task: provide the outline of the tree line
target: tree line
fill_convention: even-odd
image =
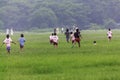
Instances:
[[[100,29],[111,28],[116,29],[114,28],[119,28],[120,24],[120,0],[0,0],[0,29],[13,28],[17,30],[21,30],[36,29],[46,28],[65,27],[70,27],[74,25],[82,29]]]

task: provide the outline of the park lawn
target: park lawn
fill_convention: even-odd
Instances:
[[[106,35],[106,31],[105,30],[101,30],[93,31],[88,30],[86,31],[82,31],[81,33],[82,35],[81,46],[79,49],[77,45],[73,48],[70,47],[72,47],[71,43],[67,43],[65,40],[65,35],[63,34],[58,34],[59,38],[59,44],[58,48],[54,48],[53,45],[49,45],[49,35],[51,34],[45,33],[44,34],[38,33],[39,34],[33,33],[24,33],[25,35],[26,41],[24,51],[22,52],[19,51],[19,44],[17,41],[19,37],[20,34],[18,33],[13,36],[12,37],[13,40],[17,42],[17,44],[16,45],[12,44],[12,48],[11,53],[10,55],[6,53],[5,46],[5,45],[0,48],[0,76],[1,74],[0,80],[120,80],[120,53],[120,35],[119,37],[120,31],[118,30],[113,30],[113,37],[111,42],[108,42]],[[94,39],[95,40],[97,41],[97,45],[95,47],[93,44]],[[1,39],[0,39],[2,43],[2,41],[5,37],[4,36],[6,35],[2,35]]]

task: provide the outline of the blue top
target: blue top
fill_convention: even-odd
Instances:
[[[21,37],[19,40],[20,45],[24,45],[25,40],[26,39]]]

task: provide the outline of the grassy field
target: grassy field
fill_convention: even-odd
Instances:
[[[12,44],[12,48],[10,56],[6,51],[5,46],[0,47],[0,80],[120,80],[120,31],[118,30],[113,30],[113,37],[111,42],[108,42],[106,35],[106,31],[104,30],[99,30],[97,31],[83,31],[81,32],[83,37],[81,42],[81,46],[79,49],[77,44],[74,48],[70,48],[72,47],[71,43],[67,43],[65,40],[65,36],[62,34],[58,34],[59,38],[59,44],[58,48],[55,49],[52,44],[51,46],[49,43],[49,38],[48,38],[50,34],[46,33],[44,34],[29,33],[25,33],[26,42],[25,45],[24,51],[22,52],[19,51],[19,44],[17,43],[16,45]],[[13,36],[12,37],[13,41],[17,42],[18,39],[20,34],[18,33]],[[2,45],[2,42],[5,37],[5,35],[1,35],[0,41]],[[95,47],[93,44],[94,39],[95,40],[97,41],[97,45]]]

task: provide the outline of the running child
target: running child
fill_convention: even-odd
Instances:
[[[112,32],[110,28],[109,28],[107,33],[108,41],[111,41],[112,37]]]
[[[80,47],[81,34],[80,33],[79,29],[76,29],[76,30],[75,34],[74,32],[75,42],[77,42],[79,47]]]
[[[58,39],[59,39],[56,33],[54,33],[53,38],[53,44],[56,49],[58,46]]]
[[[9,54],[10,54],[11,47],[11,43],[17,44],[14,42],[13,42],[8,33],[6,36],[6,38],[3,42],[3,44],[6,44],[6,49]]]
[[[25,41],[24,34],[21,34],[19,40],[20,48],[21,52],[23,50]]]

